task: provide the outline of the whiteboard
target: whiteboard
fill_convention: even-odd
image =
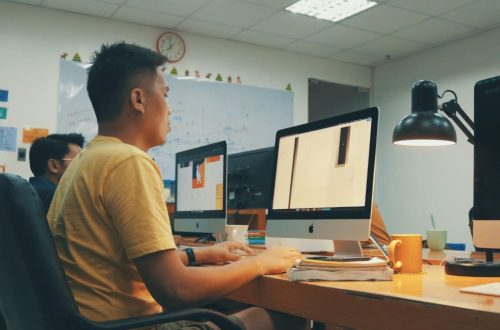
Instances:
[[[293,125],[293,92],[237,84],[195,79],[184,79],[165,74],[170,89],[168,101],[172,109],[171,119],[171,131],[168,135],[166,144],[152,148],[149,152],[158,164],[165,179],[175,180],[175,153],[210,143],[226,140],[228,144],[228,153],[233,153],[274,146],[276,130]],[[76,62],[61,60],[60,65],[59,94],[57,118],[57,131],[61,133],[77,132],[83,134],[88,143],[97,133],[97,122],[86,89],[86,65]]]

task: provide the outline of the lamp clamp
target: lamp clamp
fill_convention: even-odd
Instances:
[[[456,93],[451,90],[446,90],[440,95],[438,95],[438,98],[443,98],[446,93],[450,93],[453,94],[454,98],[438,106],[438,109],[444,112],[462,131],[467,137],[468,141],[472,144],[474,144],[474,137],[473,133],[474,129],[474,123],[461,107],[458,102]],[[469,125],[470,129],[466,127],[457,115],[457,112],[463,120]]]

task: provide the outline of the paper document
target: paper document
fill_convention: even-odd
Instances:
[[[500,297],[500,282],[496,282],[492,283],[475,286],[469,287],[459,289],[459,291],[463,292],[479,294],[496,296]]]
[[[296,262],[295,267],[302,269],[334,269],[332,270],[339,269],[345,270],[348,269],[368,270],[379,269],[385,269],[387,266],[387,262],[385,259],[374,257],[368,260],[358,261],[341,261],[329,260],[327,261],[323,260],[311,259],[307,258]]]
[[[382,270],[340,270],[336,271],[307,269],[303,270],[303,269],[292,268],[287,272],[288,278],[292,281],[309,281],[307,280],[315,281],[319,280],[328,281],[391,281],[393,278],[393,270],[387,267]]]

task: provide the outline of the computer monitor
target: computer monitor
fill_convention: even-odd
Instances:
[[[474,137],[474,187],[473,230],[473,242],[476,247],[490,249],[500,249],[500,135],[498,129],[500,122],[500,76],[479,81],[476,83],[474,93],[474,120],[475,124]]]
[[[174,223],[174,232],[189,233],[224,233],[226,223],[226,181],[227,143],[223,141],[176,153],[175,187],[176,193]]]
[[[272,205],[269,211],[267,226],[267,235],[273,237],[295,238],[334,239],[335,256],[358,256],[362,254],[359,241],[369,239],[372,207],[376,142],[379,110],[375,107],[362,110],[277,131],[275,147],[276,155],[272,194]]]
[[[271,184],[274,171],[274,147],[270,147],[243,152],[228,155],[228,209],[240,210],[243,209],[268,208],[271,200]]]

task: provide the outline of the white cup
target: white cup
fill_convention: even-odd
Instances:
[[[432,250],[437,251],[441,251],[445,248],[447,239],[447,231],[442,229],[430,229],[428,230],[427,231],[427,241],[428,247]]]
[[[225,230],[225,231],[227,235],[227,240],[230,241],[234,241],[243,243],[247,244],[248,232],[248,225],[226,225]]]

